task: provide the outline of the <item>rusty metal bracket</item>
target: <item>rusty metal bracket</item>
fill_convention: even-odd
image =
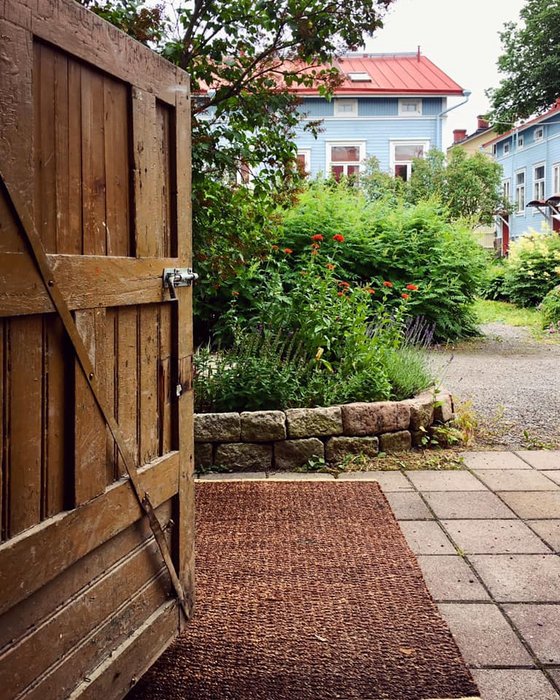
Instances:
[[[143,486],[134,461],[126,445],[124,435],[102,394],[95,370],[71,313],[58,285],[41,240],[33,221],[15,193],[11,192],[1,171],[0,174],[0,191],[3,192],[17,224],[30,249],[46,289],[70,339],[82,370],[103,417],[114,439],[128,475],[131,487],[143,511],[146,515],[151,529],[167,569],[181,609],[188,621],[191,613],[182,584],[175,568],[163,529],[156,515],[148,494]]]

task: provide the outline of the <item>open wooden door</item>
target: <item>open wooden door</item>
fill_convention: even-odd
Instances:
[[[190,101],[187,75],[70,0],[8,0],[0,3],[0,363],[1,532],[0,547],[0,688],[2,697],[48,700],[83,697],[121,698],[176,635],[191,608],[193,586],[192,373],[191,288],[164,289],[163,270],[190,267]]]

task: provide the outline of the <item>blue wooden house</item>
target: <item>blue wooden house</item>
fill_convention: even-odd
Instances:
[[[504,198],[512,203],[511,212],[497,216],[497,228],[498,243],[502,250],[503,254],[507,254],[510,240],[514,240],[530,229],[541,230],[544,224],[554,231],[560,231],[560,98],[551,109],[544,114],[521,125],[495,138],[485,145],[491,147],[494,158],[502,166],[503,174],[502,182]]]
[[[447,97],[469,95],[466,91],[418,51],[414,53],[394,54],[350,54],[339,59],[334,63],[344,78],[329,101],[312,88],[300,86],[293,89],[301,98],[301,127],[297,132],[298,159],[302,168],[311,176],[323,175],[328,176],[357,175],[363,167],[364,160],[373,155],[378,159],[381,169],[406,180],[410,177],[413,158],[422,156],[431,148],[442,149],[442,131],[446,113],[458,106],[447,107]],[[317,138],[303,128],[307,120],[322,120],[322,130]]]

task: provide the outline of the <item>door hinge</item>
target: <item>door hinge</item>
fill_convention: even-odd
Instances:
[[[192,268],[165,268],[162,276],[164,288],[168,288],[170,292],[170,298],[173,300],[177,300],[177,296],[175,290],[178,287],[190,287],[199,277],[198,273],[193,272]]]

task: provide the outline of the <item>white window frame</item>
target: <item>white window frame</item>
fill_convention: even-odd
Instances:
[[[539,142],[543,140],[544,138],[544,127],[540,126],[542,127],[537,127],[534,132],[534,140],[535,142]]]
[[[331,167],[334,165],[342,165],[344,168],[344,175],[347,175],[347,169],[348,165],[358,166],[359,172],[362,172],[363,163],[366,157],[366,142],[363,140],[355,140],[345,139],[343,140],[332,140],[326,142],[326,158],[325,162],[326,166],[326,176],[330,178],[332,174]],[[357,147],[359,148],[359,161],[335,162],[331,162],[331,148],[334,146]]]
[[[358,99],[336,98],[333,100],[334,108],[334,117],[353,118],[358,116]]]
[[[553,189],[552,191],[552,195],[560,194],[560,163],[554,163],[552,166],[552,185]]]
[[[510,151],[510,144],[509,142],[505,142],[503,146],[503,156],[505,156],[509,155]]]
[[[395,154],[396,146],[408,145],[419,146],[423,146],[424,157],[430,148],[430,141],[422,139],[397,139],[393,140],[390,140],[390,172],[393,177],[395,176],[395,167],[398,165],[407,165],[407,181],[410,180],[412,165],[412,161],[397,160]]]
[[[311,149],[298,149],[297,156],[303,156],[304,160],[304,169],[306,175],[310,175],[311,171]]]
[[[502,183],[502,194],[504,201],[506,204],[511,202],[511,178],[505,178]]]
[[[422,98],[399,98],[398,103],[398,112],[399,116],[406,117],[422,116]],[[407,110],[404,108],[406,104],[413,104],[414,102],[416,105],[416,109],[412,111],[413,110]]]
[[[541,200],[545,200],[546,186],[546,162],[541,162],[533,165],[533,199]],[[536,178],[536,172],[538,168],[542,168],[543,172],[543,178]],[[539,213],[537,208],[533,213],[535,214]]]
[[[515,207],[516,205],[515,214],[518,215],[524,215],[526,206],[526,168],[515,171]],[[523,183],[518,185],[517,179],[519,175],[523,175]],[[519,206],[521,199],[520,195],[522,192],[522,200],[523,206],[521,209]]]
[[[525,140],[524,138],[524,134],[518,134],[517,139],[517,148],[518,150],[522,150],[524,147]]]

